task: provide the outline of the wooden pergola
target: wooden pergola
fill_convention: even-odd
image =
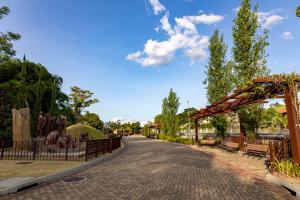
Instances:
[[[224,97],[219,101],[196,112],[190,117],[196,122],[195,130],[195,134],[196,142],[198,142],[198,120],[206,117],[218,115],[233,112],[238,108],[244,106],[252,104],[261,103],[266,103],[267,99],[279,98],[283,98],[285,101],[288,119],[288,125],[291,143],[293,162],[300,164],[300,128],[299,105],[297,95],[298,88],[300,84],[300,79],[296,78],[291,81],[284,77],[266,77],[254,79],[252,83],[243,89],[235,90],[231,95]],[[242,143],[246,131],[241,128],[240,133],[241,139]]]
[[[161,126],[158,124],[152,124],[148,126],[148,128],[153,129],[159,134],[160,134]]]

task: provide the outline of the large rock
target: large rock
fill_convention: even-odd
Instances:
[[[30,109],[28,108],[24,108],[19,110],[15,109],[12,109],[13,123],[13,140],[14,142],[18,142],[31,141],[30,122]]]

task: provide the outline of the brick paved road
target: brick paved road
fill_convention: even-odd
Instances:
[[[278,191],[281,196],[288,194],[283,190],[279,189],[264,183],[245,176],[239,176],[235,171],[220,167],[223,163],[216,164],[212,155],[196,151],[179,144],[162,142],[144,138],[139,136],[132,136],[126,139],[129,145],[128,150],[110,161],[104,163],[73,176],[78,176],[87,177],[86,182],[67,184],[60,181],[38,187],[5,197],[7,199],[70,199],[74,200],[79,199],[109,199],[113,200],[122,199],[224,199],[235,199],[239,200],[244,199],[283,199],[271,192],[267,191],[268,187]]]

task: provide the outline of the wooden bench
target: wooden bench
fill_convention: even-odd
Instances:
[[[217,140],[211,139],[203,139],[205,140],[200,140],[199,143],[201,145],[207,145],[211,146],[215,145],[216,141]]]
[[[248,144],[245,149],[244,154],[253,156],[263,157],[267,155],[268,153],[268,147],[269,149],[268,145],[258,144]]]
[[[239,148],[239,143],[236,143],[227,141],[223,141],[220,145],[220,147],[231,152],[237,152]]]

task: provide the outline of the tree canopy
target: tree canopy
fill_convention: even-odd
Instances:
[[[242,0],[240,8],[234,21],[233,30],[233,51],[234,65],[233,69],[234,73],[234,79],[235,87],[238,88],[246,86],[247,84],[255,78],[262,76],[265,76],[269,74],[269,70],[266,65],[266,52],[265,48],[270,44],[267,41],[268,35],[268,31],[264,30],[263,36],[258,34],[258,29],[260,26],[257,14],[258,6],[256,5],[252,11],[251,7],[250,0]],[[250,106],[238,109],[237,112],[239,117],[241,129],[242,132],[247,132],[254,133],[256,128],[258,128],[262,115],[262,110],[261,106],[255,104]]]
[[[16,52],[13,48],[13,44],[12,42],[20,39],[21,37],[21,35],[9,31],[5,33],[0,32],[0,63],[1,63],[8,60],[12,57],[15,56]],[[5,6],[1,6],[3,7],[0,7],[0,20],[2,19],[9,14],[10,10],[9,7]]]
[[[24,107],[26,103],[32,112],[32,123],[34,126],[36,118],[40,111],[44,113],[49,113],[51,108],[52,90],[55,86],[56,94],[53,109],[56,114],[65,114],[71,122],[72,117],[69,111],[70,109],[68,105],[68,96],[61,92],[62,78],[51,74],[48,71],[43,65],[24,60],[11,59],[0,64],[0,122],[1,120],[0,129],[4,131],[11,131],[11,109],[16,108],[18,109]],[[56,80],[54,86],[52,80]],[[35,126],[32,127],[34,131]]]
[[[0,133],[5,132],[11,132],[12,120],[11,108],[16,108],[18,109],[26,107],[30,108],[31,112],[31,131],[34,136],[37,117],[40,112],[53,114],[54,115],[65,115],[71,123],[74,121],[74,117],[69,105],[68,96],[61,91],[61,88],[63,81],[61,77],[51,74],[43,65],[26,60],[25,55],[23,60],[13,58],[17,52],[13,48],[13,41],[19,40],[22,37],[18,34],[7,31],[6,33],[0,33]],[[9,14],[10,10],[8,7],[4,6],[0,8],[0,20]]]
[[[250,0],[242,0],[240,8],[234,21],[233,30],[233,47],[234,67],[235,83],[236,87],[242,87],[246,85],[255,78],[263,76],[267,76],[269,74],[269,70],[266,65],[266,53],[265,48],[270,44],[267,42],[268,34],[267,30],[264,31],[263,35],[258,35],[258,29],[260,26],[257,14],[258,6],[256,5],[252,11],[251,8]]]
[[[183,112],[178,114],[177,116],[178,118],[178,122],[179,126],[185,125],[185,124],[189,123],[189,119],[190,115],[197,111],[197,109],[195,108],[185,108]],[[193,122],[191,125],[191,127],[193,123],[194,124]]]
[[[88,125],[97,129],[100,130],[102,129],[104,125],[100,118],[97,114],[88,112],[87,112],[81,117],[80,122],[80,123]]]
[[[91,105],[99,102],[99,100],[95,98],[93,99],[92,97],[94,93],[88,90],[84,90],[76,86],[72,86],[71,89],[70,97],[71,105],[77,118],[79,119],[83,110]]]

